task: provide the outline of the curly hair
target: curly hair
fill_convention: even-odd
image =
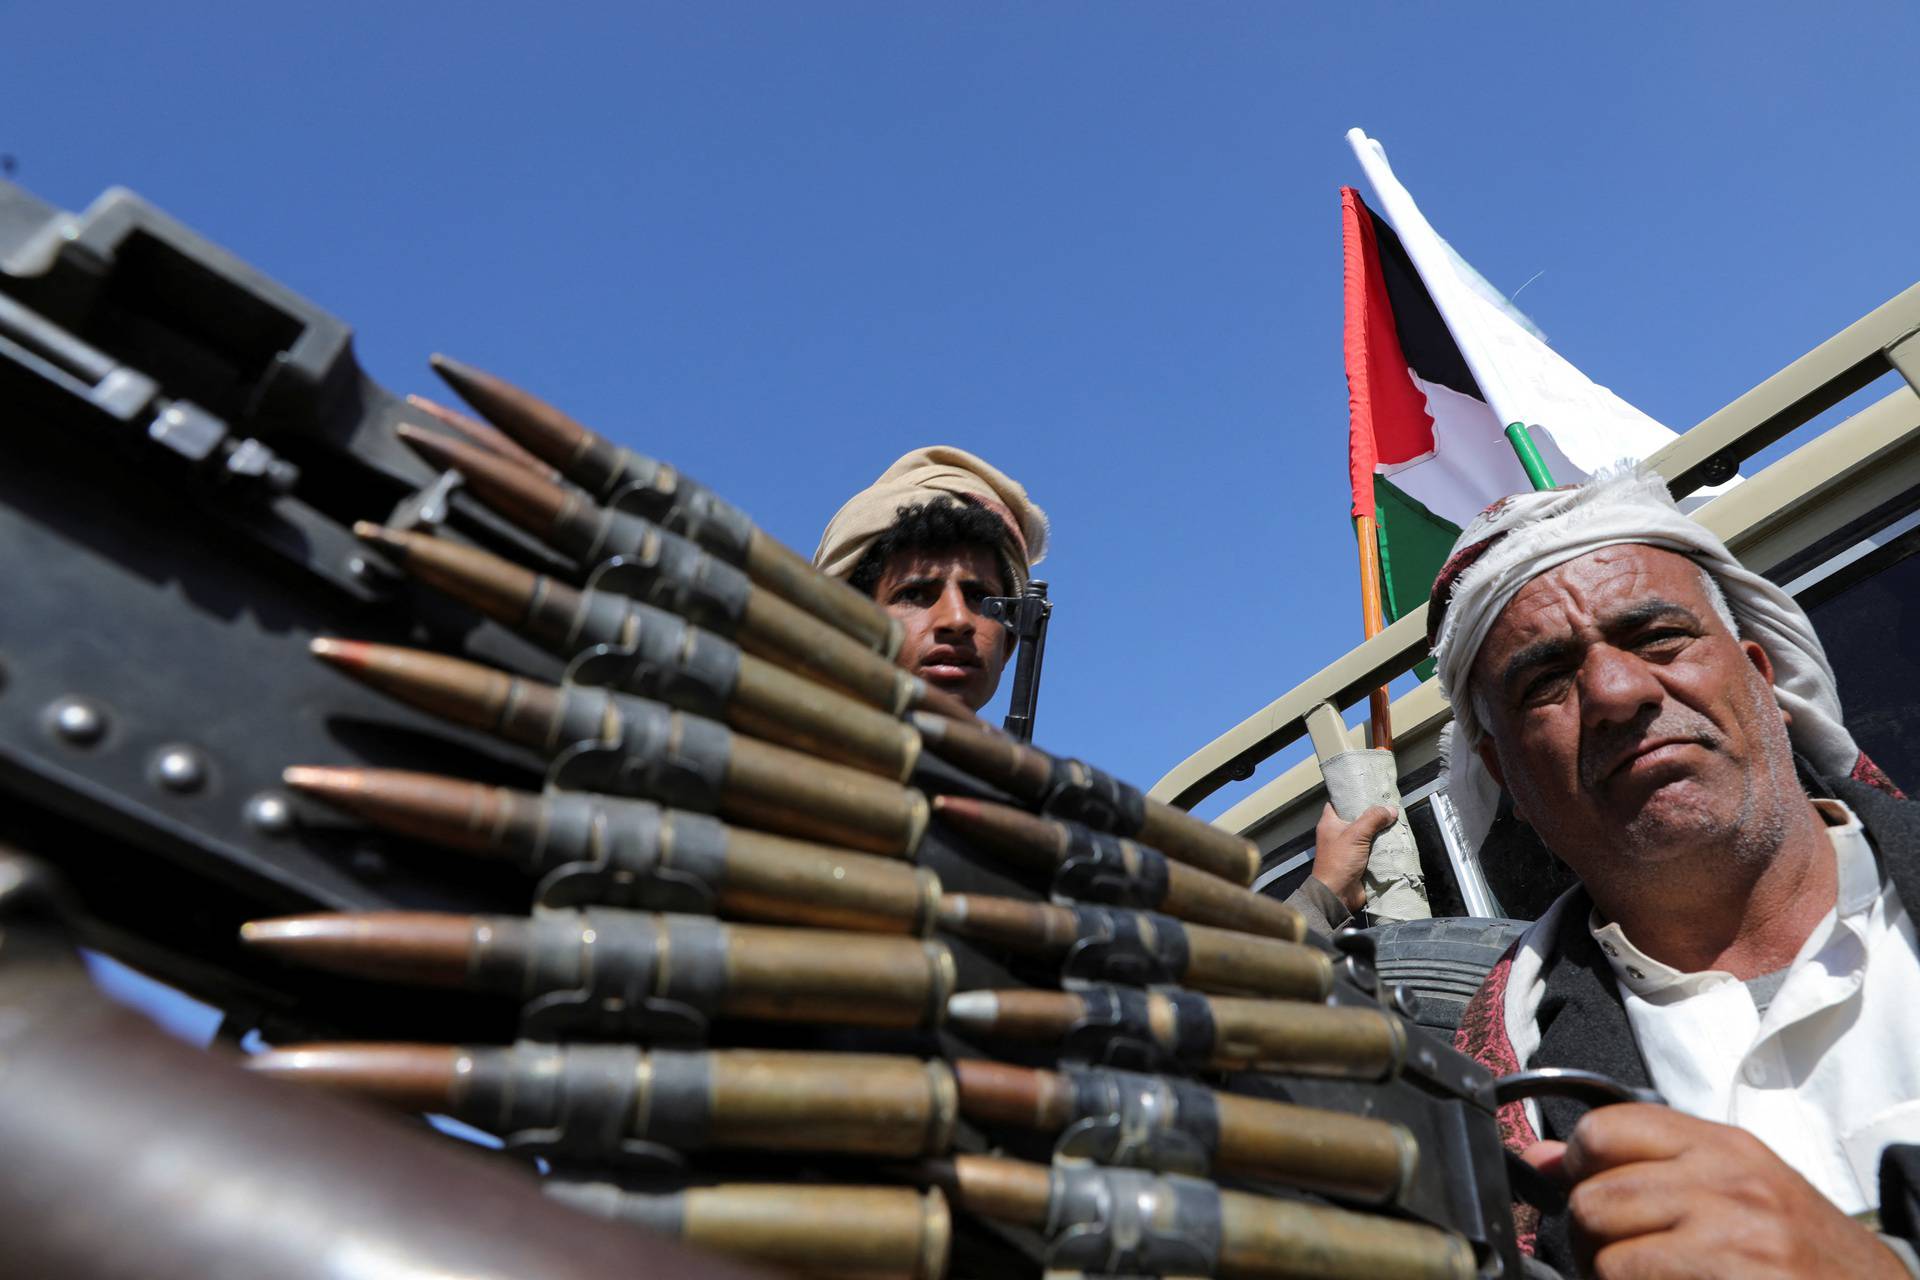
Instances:
[[[983,547],[992,553],[1001,570],[1003,593],[1012,579],[1005,561],[1005,530],[999,517],[984,508],[943,496],[925,502],[897,507],[895,522],[873,542],[848,577],[849,584],[872,597],[888,562],[899,552],[933,550],[954,547]]]

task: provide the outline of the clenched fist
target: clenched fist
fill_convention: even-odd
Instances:
[[[1741,1130],[1652,1105],[1616,1105],[1590,1111],[1577,1125],[1568,1143],[1541,1142],[1523,1154],[1528,1163],[1571,1184],[1569,1203],[1582,1274],[1609,1280],[1773,1280],[1842,1277],[1852,1280],[1909,1280],[1909,1271],[1875,1234],[1850,1219],[1753,1136]]]
[[[1367,904],[1363,879],[1374,839],[1393,825],[1399,813],[1393,806],[1379,805],[1371,807],[1350,823],[1340,818],[1329,802],[1324,808],[1315,830],[1315,854],[1312,875],[1334,893],[1349,910],[1357,914]]]

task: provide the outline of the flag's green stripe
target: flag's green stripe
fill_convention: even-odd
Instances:
[[[1461,530],[1437,516],[1382,477],[1376,476],[1374,483],[1380,546],[1383,605],[1388,621],[1396,620],[1426,602],[1435,579]],[[1430,658],[1416,669],[1422,681],[1433,676],[1433,665]]]

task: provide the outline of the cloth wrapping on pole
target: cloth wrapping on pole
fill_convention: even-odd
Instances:
[[[1392,751],[1369,749],[1342,752],[1320,761],[1330,800],[1338,816],[1349,822],[1374,805],[1390,805],[1398,811],[1395,822],[1374,840],[1363,881],[1369,912],[1378,924],[1428,918],[1432,915],[1426,894],[1419,853],[1397,786],[1397,766]]]

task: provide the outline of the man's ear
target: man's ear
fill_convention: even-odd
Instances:
[[[1496,783],[1511,798],[1512,792],[1506,785],[1497,752],[1491,739],[1484,737],[1473,749]],[[1513,805],[1514,816],[1524,822],[1526,819],[1516,798]]]
[[[1750,664],[1770,689],[1774,683],[1774,671],[1770,657],[1764,648],[1757,641],[1747,640],[1741,642],[1741,647]],[[1792,723],[1792,713],[1784,707],[1780,708],[1783,723],[1790,728]]]

